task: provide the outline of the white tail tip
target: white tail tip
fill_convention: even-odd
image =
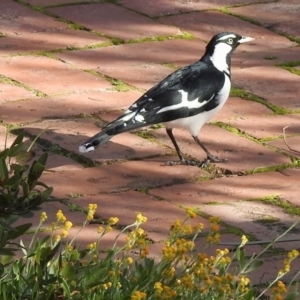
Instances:
[[[94,150],[96,149],[92,146],[87,148],[85,145],[81,145],[80,147],[79,145],[79,152],[84,153],[89,152]]]

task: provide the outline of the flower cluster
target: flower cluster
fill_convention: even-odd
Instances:
[[[131,300],[141,300],[146,299],[147,295],[146,293],[138,291],[135,291],[131,296]]]
[[[62,210],[58,210],[56,214],[56,222],[52,222],[51,225],[52,232],[53,231],[57,228],[58,224],[60,228],[62,226],[59,224],[63,224],[63,227],[60,234],[58,234],[54,235],[54,241],[55,243],[59,242],[62,238],[64,238],[68,236],[69,231],[73,225],[72,222],[68,221],[66,217],[63,213]]]
[[[163,256],[166,260],[173,260],[176,258],[179,260],[188,260],[188,257],[186,256],[187,252],[192,250],[195,246],[194,242],[183,238],[180,238],[174,243],[165,242],[165,246],[162,250]]]
[[[92,221],[94,219],[94,215],[97,209],[97,204],[89,204],[88,207],[87,220],[88,221]]]
[[[148,243],[146,239],[147,237],[144,230],[143,229],[138,227],[134,230],[127,233],[126,240],[125,250],[128,251],[134,249],[138,249],[140,258],[142,258],[146,257],[149,253]]]
[[[220,228],[219,224],[220,220],[218,217],[210,217],[209,219],[211,226],[210,232],[209,233],[207,237],[207,242],[210,244],[218,244],[220,241]]]
[[[278,281],[276,286],[274,287],[273,287],[272,291],[272,295],[274,300],[283,300],[285,295],[286,295],[287,291],[285,284],[281,281]]]

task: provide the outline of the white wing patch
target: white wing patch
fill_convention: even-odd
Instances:
[[[142,116],[143,115],[137,114],[134,119],[138,122],[143,122],[144,121],[144,117]]]
[[[132,112],[130,110],[128,111],[132,113],[130,113],[126,114],[123,118],[122,116],[122,121],[126,122],[127,121],[131,119],[135,114],[135,112]]]
[[[199,108],[207,103],[210,99],[202,102],[198,102],[198,98],[195,99],[191,101],[188,101],[188,93],[183,90],[179,90],[178,92],[181,93],[182,97],[181,102],[177,104],[165,107],[160,109],[157,113],[161,113],[167,111],[179,109],[183,107],[187,107],[188,109],[192,109]]]

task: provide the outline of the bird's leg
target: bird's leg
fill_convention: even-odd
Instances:
[[[210,162],[217,163],[225,162],[227,160],[218,157],[211,154],[204,144],[201,142],[197,136],[193,136],[194,140],[198,143],[205,152],[207,156],[206,160],[203,161],[203,166],[205,166],[209,164]]]
[[[186,160],[183,155],[176,141],[172,132],[172,129],[167,128],[166,131],[174,146],[180,160],[178,161],[169,161],[165,164],[170,166],[177,165],[185,165],[198,166],[198,167],[202,166],[202,162],[199,162],[190,160]]]

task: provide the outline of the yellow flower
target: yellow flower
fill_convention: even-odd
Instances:
[[[195,209],[189,208],[184,209],[186,210],[187,215],[191,218],[195,218],[197,215],[194,210]]]
[[[149,250],[148,246],[146,246],[141,250],[140,255],[141,256],[139,257],[144,258],[148,255],[149,255]]]
[[[132,264],[133,262],[133,261],[132,257],[127,257],[126,261],[128,264]]]
[[[218,217],[211,216],[210,218],[209,216],[209,221],[211,224],[215,224],[220,222],[220,218]]]
[[[203,223],[200,223],[194,227],[194,229],[197,233],[201,232],[204,227]]]
[[[66,221],[64,225],[65,229],[68,230],[73,226],[72,222],[68,221]]]
[[[140,224],[143,223],[147,222],[147,217],[143,216],[140,212],[138,214],[137,212],[136,221],[136,222]]]
[[[97,230],[97,231],[99,234],[103,232],[104,232],[104,228],[101,226],[99,226]]]
[[[97,208],[97,204],[89,204],[88,206],[88,210],[94,210],[94,212]]]
[[[241,240],[240,248],[241,247],[243,247],[248,241],[247,237],[244,235],[242,235]]]
[[[92,250],[96,248],[96,242],[94,242],[89,244],[88,243],[87,248],[90,250]]]
[[[89,221],[93,220],[94,216],[95,213],[97,208],[97,204],[89,204],[88,206],[87,221]]]
[[[116,217],[112,217],[108,220],[108,224],[110,225],[114,225],[119,222],[119,219]]]
[[[54,239],[55,242],[58,242],[61,238],[61,236],[57,234],[56,234],[53,239]]]
[[[141,300],[146,299],[147,295],[146,293],[138,291],[135,291],[131,296],[131,300]]]
[[[62,222],[62,223],[66,221],[66,218],[63,213],[62,210],[58,210],[57,214],[56,212],[56,217],[58,222]]]
[[[160,282],[156,282],[154,285],[155,293],[159,295],[163,292],[163,290],[162,283]]]
[[[40,218],[41,222],[43,222],[47,220],[47,216],[46,212],[42,212]]]
[[[62,229],[61,236],[62,238],[66,237],[68,235],[68,231],[64,229],[63,231]]]
[[[106,232],[110,232],[114,229],[110,226],[107,226],[105,230]]]
[[[67,245],[66,249],[67,249],[68,252],[70,252],[75,248],[71,245]]]
[[[87,221],[92,221],[94,218],[94,213],[90,211],[91,212],[88,212],[87,216],[86,220],[87,218]]]

